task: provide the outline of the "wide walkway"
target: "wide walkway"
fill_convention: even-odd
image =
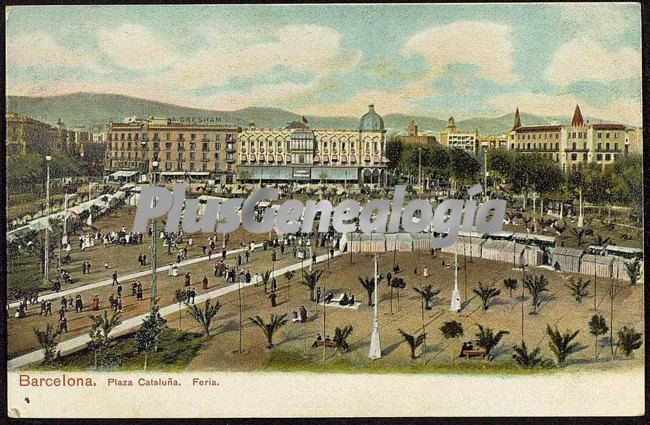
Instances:
[[[59,299],[63,296],[72,295],[84,291],[112,284],[112,279],[110,278],[105,280],[83,285],[57,292],[51,292],[43,295],[39,295],[38,301]],[[151,270],[147,269],[139,272],[119,276],[119,280],[124,282],[138,278],[151,275]],[[202,256],[190,259],[178,263],[180,269],[183,267],[205,261],[208,261],[208,256]],[[234,254],[245,252],[247,248],[239,248],[233,250],[227,251],[226,256],[231,256]],[[169,270],[169,265],[168,264],[156,268],[156,272],[163,272]],[[17,308],[21,302],[19,300],[9,304],[9,308]],[[216,254],[211,257],[211,260],[215,260],[221,256]],[[255,249],[262,247],[262,243],[255,244]]]
[[[237,283],[211,291],[201,295],[196,296],[195,305],[210,299],[216,298],[245,287],[253,285],[261,281],[259,276],[251,279],[250,283]],[[43,350],[40,349],[7,361],[7,371],[16,371],[30,364],[40,362],[43,358]],[[84,348],[91,338],[86,334],[59,343],[57,349],[62,355],[66,355]],[[127,334],[132,332],[142,324],[142,320],[148,315],[144,314],[125,320],[111,332],[111,336],[118,336]],[[279,269],[272,273],[272,277],[278,277],[289,271],[298,270],[305,267],[309,267],[312,263],[312,259],[304,259],[306,260]],[[160,315],[165,316],[175,313],[188,307],[184,304],[180,304],[175,303],[160,309]],[[207,256],[186,261],[185,264],[191,264],[208,259]],[[316,264],[327,260],[328,254],[324,254],[316,257]],[[111,283],[111,279],[93,284],[99,286]],[[144,276],[151,272],[144,272],[136,273],[133,275]],[[334,251],[334,257],[342,255],[342,251]],[[168,266],[157,269],[161,271],[166,270]],[[76,289],[87,289],[89,285],[84,286]],[[229,254],[238,252],[241,250],[233,250]],[[56,296],[61,296],[62,292],[59,292]]]

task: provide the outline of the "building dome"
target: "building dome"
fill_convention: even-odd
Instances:
[[[369,111],[361,117],[360,121],[359,130],[362,131],[384,131],[385,129],[383,118],[374,111],[374,105],[369,105]]]

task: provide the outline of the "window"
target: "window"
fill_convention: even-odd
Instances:
[[[609,151],[610,149],[610,144],[608,141],[606,144],[606,150]]]
[[[607,153],[606,155],[605,153],[605,159],[606,161],[610,161],[611,157],[611,154]]]
[[[577,159],[577,155],[576,153],[572,153],[571,155],[571,159],[572,161],[576,161]]]
[[[170,133],[166,133],[166,140],[170,140]]]
[[[597,161],[602,161],[602,154],[598,153],[596,157],[597,159]]]

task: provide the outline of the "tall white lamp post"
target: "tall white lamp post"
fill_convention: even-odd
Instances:
[[[50,162],[52,158],[49,155],[45,157],[46,161],[46,196],[45,225],[45,247],[44,258],[45,262],[44,273],[44,277],[46,281],[49,281],[49,227],[50,205]]]
[[[378,314],[378,298],[377,294],[378,290],[378,263],[377,254],[374,257],[374,284],[375,286],[373,296],[374,294],[373,328],[372,332],[369,356],[372,359],[377,359],[381,358],[380,335],[379,331]]]

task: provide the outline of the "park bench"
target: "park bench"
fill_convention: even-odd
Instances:
[[[336,343],[333,341],[315,340],[313,344],[312,343],[312,348],[318,347],[322,347],[324,344],[326,348],[327,347],[335,348],[336,347]]]
[[[481,358],[485,357],[486,353],[486,351],[482,349],[473,349],[469,350],[467,348],[466,350],[462,350],[460,355],[458,356],[464,358],[468,358],[481,357]]]

